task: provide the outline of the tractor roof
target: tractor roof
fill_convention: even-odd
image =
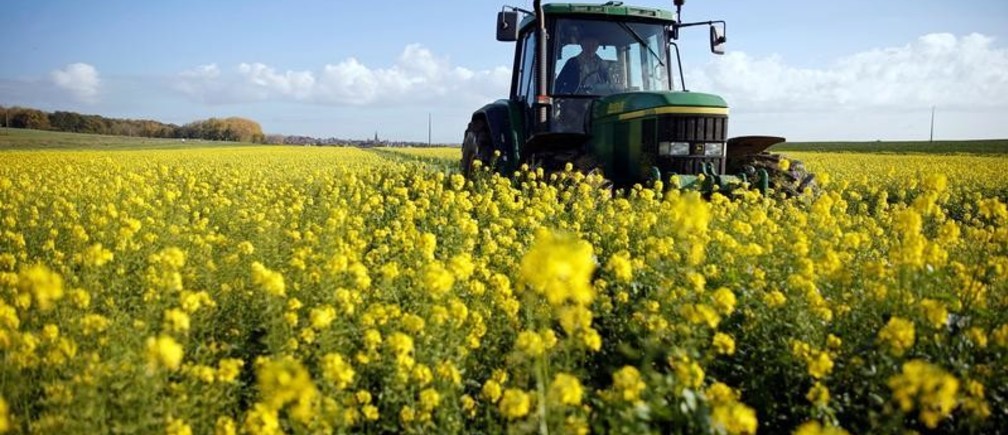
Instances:
[[[664,9],[606,4],[570,3],[549,3],[542,6],[545,15],[574,15],[593,16],[601,18],[610,17],[617,20],[640,18],[647,19],[654,19],[672,22],[674,18],[674,13]],[[522,28],[534,22],[534,16],[528,15],[522,22],[520,27]]]

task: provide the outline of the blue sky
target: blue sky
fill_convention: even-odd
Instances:
[[[392,139],[426,140],[427,113],[433,116],[435,142],[459,142],[471,111],[507,93],[513,45],[494,41],[494,18],[502,3],[481,0],[429,2],[241,1],[104,1],[6,0],[0,22],[0,105],[15,105],[180,123],[213,116],[243,116],[258,120],[269,133],[362,138],[375,134]],[[954,139],[1008,137],[1008,14],[1008,2],[1001,0],[948,1],[918,0],[812,2],[808,1],[689,0],[683,9],[684,20],[724,19],[728,21],[728,54],[718,57],[708,54],[703,28],[687,33],[682,42],[688,87],[724,95],[732,107],[732,134],[777,134],[796,140],[926,139],[931,105],[937,106],[936,137]],[[671,1],[643,0],[627,4],[671,8]],[[531,0],[511,0],[511,4],[529,8]]]

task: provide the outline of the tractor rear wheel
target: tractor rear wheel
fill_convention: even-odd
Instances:
[[[477,119],[469,123],[465,133],[462,148],[462,157],[460,162],[462,173],[467,177],[472,175],[473,167],[473,163],[477,160],[482,161],[484,165],[491,165],[493,157],[493,144],[489,128],[484,120]]]

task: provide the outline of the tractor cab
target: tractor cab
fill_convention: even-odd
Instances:
[[[666,44],[666,26],[659,22],[633,21],[604,21],[572,16],[556,18],[553,22],[555,38],[550,39],[548,72],[550,82],[548,95],[552,96],[554,106],[549,131],[559,133],[589,133],[586,116],[591,103],[600,97],[627,92],[670,90],[669,68]],[[528,80],[524,76],[518,80]]]

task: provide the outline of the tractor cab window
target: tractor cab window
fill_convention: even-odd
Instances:
[[[627,21],[608,21],[563,18],[556,20],[552,50],[553,55],[551,88],[555,104],[554,117],[551,130],[555,132],[585,133],[585,119],[591,101],[598,97],[624,92],[669,90],[665,28],[662,24]]]
[[[552,89],[555,96],[572,95],[603,96],[615,93],[669,89],[666,62],[667,48],[663,45],[665,28],[660,24],[620,21],[599,21],[579,19],[558,19],[556,25],[553,51],[554,57],[553,80]]]
[[[518,80],[516,92],[517,92],[516,99],[529,107],[533,105],[535,97],[535,60],[536,40],[533,32],[529,32],[524,35],[522,42],[523,48],[521,52],[520,65],[520,74],[517,79]]]

